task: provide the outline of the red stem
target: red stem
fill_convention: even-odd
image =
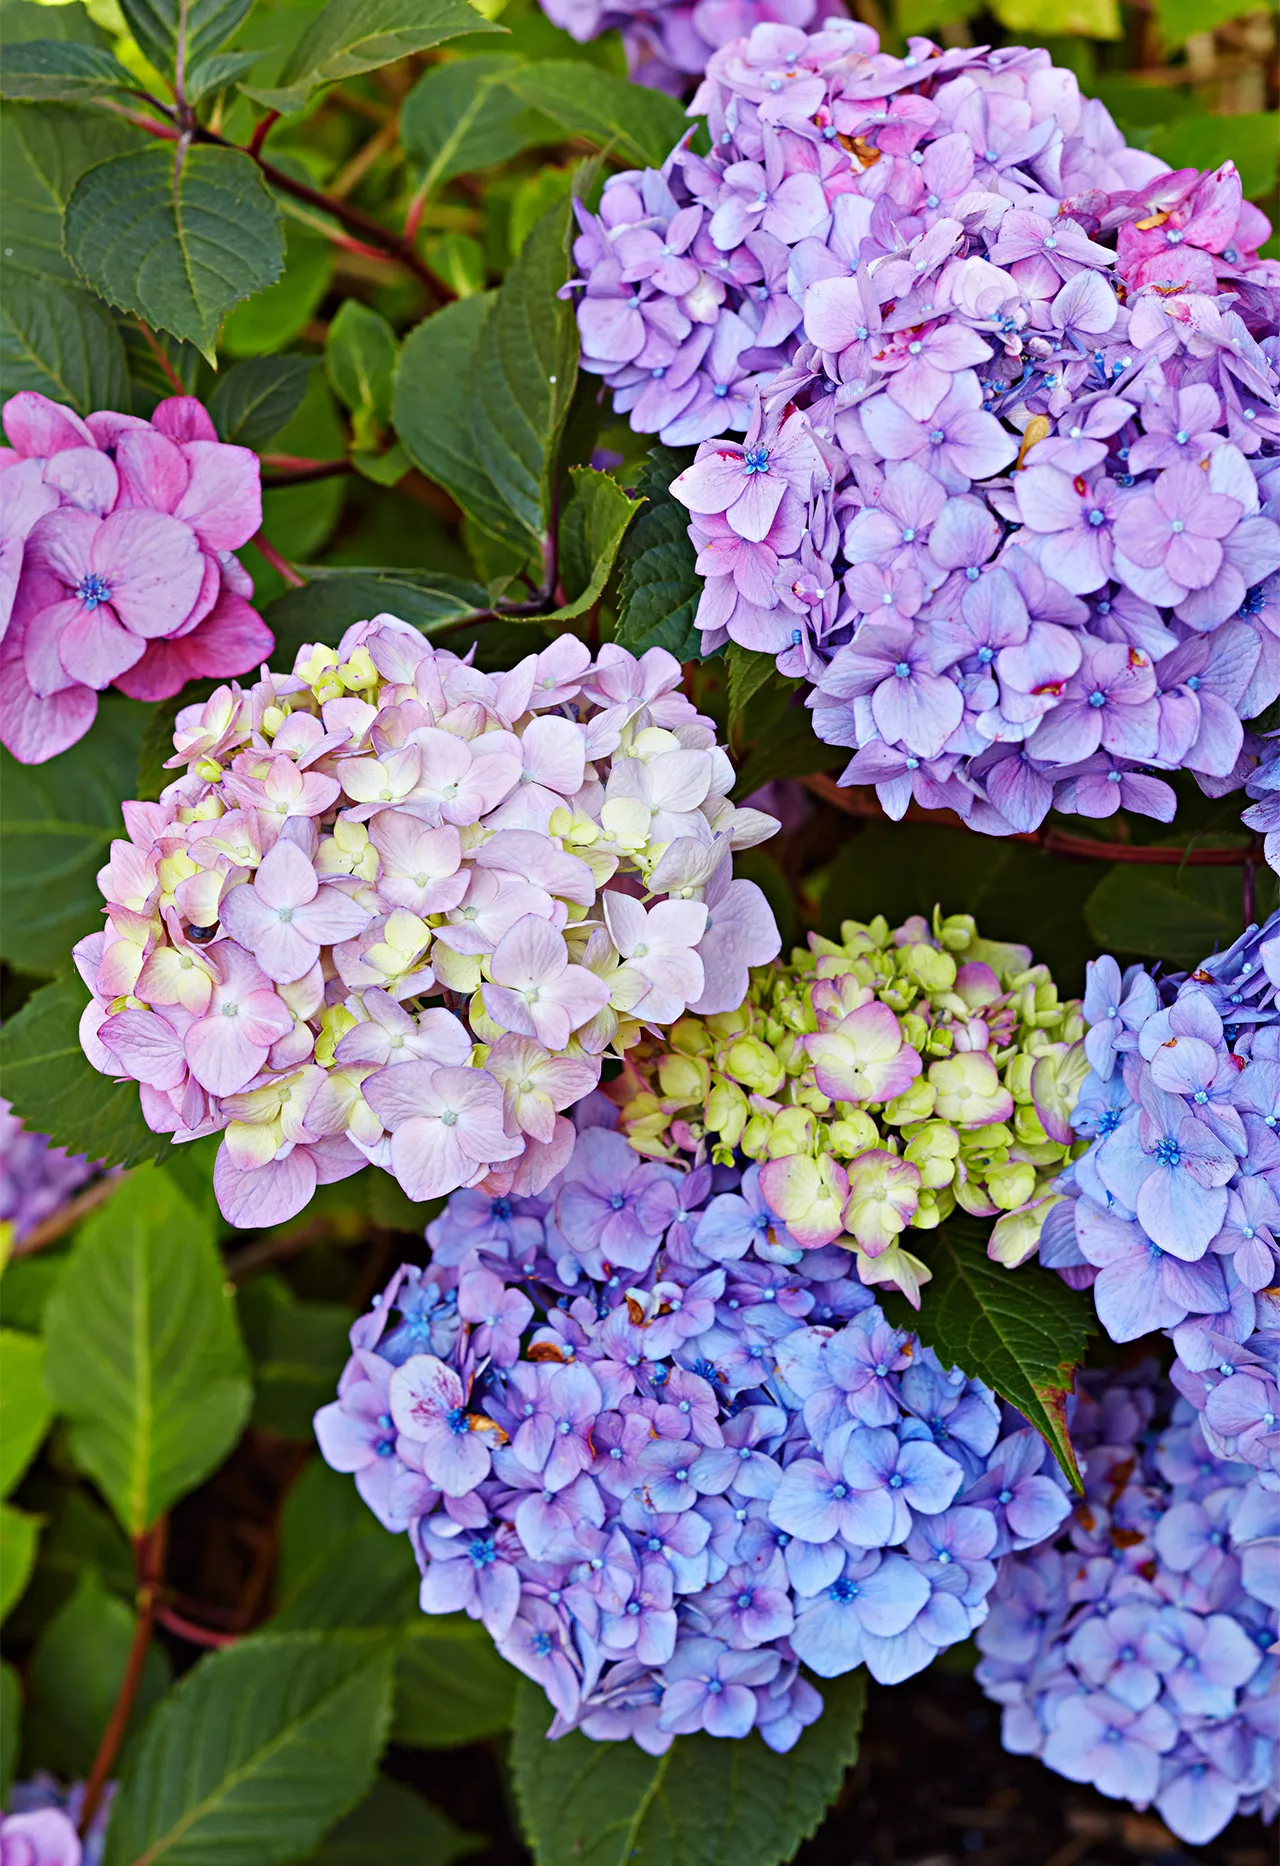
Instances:
[[[256,161],[271,129],[279,119],[281,113],[272,109],[256,124],[247,147],[247,151]]]
[[[279,552],[270,543],[260,529],[251,541],[264,559],[285,581],[291,588],[300,588],[304,586],[305,581]]]
[[[197,1624],[187,1619],[169,1607],[157,1605],[154,1610],[154,1620],[167,1630],[190,1643],[206,1649],[221,1649],[237,1644],[241,1636],[237,1634],[217,1631]]]
[[[162,371],[176,394],[183,397],[187,394],[186,388],[172,366],[162,346],[147,324],[140,317],[135,320],[145,340],[152,351]]]
[[[152,1529],[134,1540],[134,1555],[137,1580],[137,1619],[124,1673],[85,1786],[78,1831],[86,1836],[96,1814],[124,1738],[142,1675],[156,1619],[156,1596],[162,1574],[167,1536],[167,1518],[162,1517]]]
[[[263,469],[261,479],[264,488],[295,485],[318,481],[331,477],[350,474],[355,470],[348,459],[322,461],[283,455],[264,455],[261,459]]]

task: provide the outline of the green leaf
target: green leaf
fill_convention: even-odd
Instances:
[[[128,371],[124,345],[114,320],[104,306],[88,293],[16,271],[6,275],[0,290],[0,397],[31,389],[74,408],[80,414],[127,405],[129,398]]]
[[[1240,0],[1156,0],[1155,10],[1159,25],[1160,37],[1171,51],[1195,34],[1208,33],[1247,10]],[[1243,140],[1232,153],[1245,148]]]
[[[570,620],[590,609],[604,591],[624,536],[643,501],[626,493],[608,473],[577,465],[569,470],[573,491],[560,523],[560,575],[569,600],[545,621]]]
[[[112,838],[124,836],[119,799],[130,796],[138,741],[148,716],[148,708],[114,694],[103,695],[96,720],[86,736],[61,756],[39,766],[23,765],[0,749],[0,865],[5,883],[0,900],[0,952],[8,963],[25,972],[43,976],[62,965],[74,940],[101,927],[103,901],[95,876],[109,855]]]
[[[368,1792],[390,1715],[391,1651],[384,1638],[355,1635],[259,1635],[201,1660],[159,1707],[126,1762],[107,1836],[104,1866],[267,1866],[304,1857],[317,1846],[325,1831]]]
[[[71,1455],[102,1491],[126,1532],[137,1537],[220,1464],[239,1436],[252,1398],[230,1290],[207,1222],[160,1169],[145,1167],[135,1172],[80,1230],[71,1266],[49,1307],[47,1382],[55,1404],[69,1421]]]
[[[54,1249],[10,1259],[0,1280],[0,1318],[5,1326],[27,1334],[43,1334],[44,1310],[66,1266],[68,1255],[65,1249]]]
[[[500,81],[523,62],[506,52],[451,59],[429,68],[401,105],[400,128],[406,152],[424,171],[421,186],[430,193],[456,175],[471,173],[504,162],[529,147],[560,141],[558,128],[545,116],[530,109]]]
[[[749,702],[771,678],[776,670],[775,656],[746,649],[736,642],[731,642],[725,652],[729,673],[728,696],[728,718],[731,726],[744,712]]]
[[[445,1866],[486,1846],[481,1838],[465,1833],[408,1787],[381,1777],[367,1797],[332,1830],[318,1852],[311,1856],[311,1866]]]
[[[186,98],[190,105],[216,92],[224,90],[260,62],[261,51],[221,53],[201,60],[188,69],[185,85]]]
[[[1159,129],[1150,139],[1150,149],[1174,167],[1216,168],[1229,158],[1235,161],[1246,198],[1261,198],[1275,188],[1280,157],[1280,113],[1264,113],[1221,117],[1198,114]],[[1200,0],[1195,0],[1195,22],[1179,37],[1210,30]],[[1187,0],[1176,0],[1176,4],[1187,11]],[[1228,17],[1234,17],[1239,9],[1234,3]]]
[[[184,85],[188,71],[222,47],[248,15],[253,0],[120,0],[120,5],[133,36],[152,63],[168,75],[177,72]]]
[[[54,279],[74,287],[79,282],[63,250],[62,220],[65,204],[79,177],[91,167],[119,154],[151,145],[148,136],[101,109],[52,104],[44,105],[12,104],[0,111],[0,164],[4,177],[4,276],[6,293],[19,273]],[[55,18],[76,8],[44,9]]]
[[[85,172],[67,202],[64,229],[66,253],[85,281],[109,302],[198,347],[212,363],[220,322],[232,305],[276,281],[283,266],[283,242],[278,211],[257,167],[247,156],[228,149],[196,145],[175,156],[173,147],[165,144],[113,159]]]
[[[512,1757],[514,1787],[522,1821],[537,1866],[735,1866],[781,1866],[818,1827],[857,1755],[865,1692],[861,1673],[821,1683],[825,1711],[785,1756],[770,1751],[755,1732],[743,1740],[723,1741],[702,1734],[679,1737],[663,1757],[650,1757],[630,1742],[594,1742],[576,1732],[549,1743],[544,1735],[551,1718],[544,1693],[527,1681],[519,1689]]]
[[[1011,33],[1068,37],[1079,35],[1091,39],[1111,40],[1121,38],[1122,30],[1118,0],[993,0],[993,11],[1002,25]]]
[[[394,422],[398,436],[416,465],[492,535],[527,550],[529,543],[481,466],[475,430],[474,368],[497,294],[485,293],[459,299],[423,321],[407,337],[403,345],[394,390]]]
[[[505,29],[485,19],[467,0],[330,0],[299,40],[272,90],[250,89],[248,94],[269,107],[285,112],[301,109],[312,91],[320,85],[339,82],[439,44],[463,34],[497,33]]]
[[[331,285],[334,267],[334,249],[328,239],[287,217],[284,224],[285,252],[284,270],[276,282],[232,310],[224,323],[219,345],[227,354],[254,359],[269,351],[279,350],[299,336],[312,318]],[[319,488],[311,487],[306,490],[313,499]]]
[[[0,1805],[7,1804],[10,1788],[15,1774],[21,1740],[22,1692],[19,1676],[15,1667],[7,1661],[0,1661]]]
[[[336,643],[342,632],[354,622],[386,611],[431,635],[446,624],[485,614],[489,603],[480,585],[432,571],[400,570],[389,571],[331,566],[301,566],[306,583],[267,604],[262,615],[277,637],[276,665],[290,665],[297,648],[306,640]]]
[[[945,1369],[956,1365],[1008,1401],[1045,1437],[1064,1471],[1078,1490],[1083,1487],[1065,1421],[1065,1399],[1073,1384],[1076,1367],[1083,1361],[1088,1335],[1097,1332],[1090,1300],[1035,1264],[1014,1272],[991,1260],[986,1253],[987,1224],[957,1214],[932,1235],[923,1252],[932,1274],[918,1314],[892,1295],[885,1308],[897,1325],[911,1327],[938,1355]]]
[[[310,1443],[312,1439],[312,1417],[317,1408],[331,1401],[349,1352],[348,1334],[352,1317],[343,1305],[298,1300],[282,1279],[262,1277],[240,1289],[239,1312],[245,1340],[254,1368],[254,1400],[251,1422],[255,1428]]]
[[[24,1636],[44,1626],[69,1599],[86,1576],[128,1604],[134,1600],[136,1581],[131,1549],[108,1512],[94,1501],[86,1488],[57,1485],[41,1540],[37,1568],[10,1629],[15,1636]]]
[[[161,1157],[169,1151],[169,1137],[152,1133],[142,1115],[135,1083],[114,1083],[90,1066],[79,1041],[78,1026],[89,997],[76,975],[43,986],[26,1001],[18,1015],[0,1027],[0,1093],[9,1100],[29,1131],[48,1135],[56,1143],[110,1165],[129,1165]]]
[[[616,641],[638,655],[653,645],[665,648],[681,661],[700,658],[700,636],[693,623],[703,587],[695,569],[696,554],[688,535],[688,510],[669,496],[669,483],[693,459],[692,451],[657,447],[650,452],[636,479],[635,491],[647,501],[623,542],[619,560],[621,570]]]
[[[519,1674],[499,1655],[483,1626],[461,1614],[437,1616],[416,1615],[408,1624],[398,1651],[393,1741],[424,1748],[455,1748],[503,1733],[513,1725]]]
[[[44,1343],[34,1336],[6,1328],[0,1330],[0,1497],[7,1497],[17,1484],[45,1436],[53,1412],[43,1380]]]
[[[394,376],[400,347],[393,329],[384,316],[349,297],[330,324],[325,347],[325,366],[332,392],[353,416],[353,430],[357,445],[374,446],[380,428],[390,420]]]
[[[316,361],[314,357],[268,355],[240,362],[221,372],[207,406],[222,441],[257,449],[273,438],[301,406]]]
[[[34,1565],[40,1526],[40,1519],[0,1503],[0,1621],[23,1594]]]
[[[41,1633],[29,1664],[27,1748],[45,1766],[68,1779],[88,1774],[122,1682],[134,1636],[136,1616],[131,1606],[109,1593],[92,1573],[83,1575],[75,1591]],[[137,1733],[150,1710],[164,1695],[172,1678],[171,1665],[162,1647],[153,1642],[147,1652],[125,1739]]]
[[[0,97],[11,100],[73,102],[100,97],[119,90],[138,91],[138,81],[111,53],[97,46],[54,40],[33,40],[0,47]]]
[[[1225,948],[1238,936],[1241,926],[1241,868],[1198,866],[1178,868],[1116,864],[1105,872],[1085,903],[1085,916],[1090,934],[1102,950],[1162,959],[1172,967],[1192,968],[1214,950]],[[1265,894],[1259,904],[1265,913],[1274,903],[1271,872],[1263,870],[1259,878]]]
[[[516,96],[546,115],[570,135],[581,137],[620,158],[626,165],[661,166],[691,126],[678,99],[600,69],[585,77],[579,62],[554,60],[516,66],[503,81]]]
[[[282,1514],[277,1575],[277,1609],[272,1626],[279,1630],[399,1626],[418,1615],[419,1574],[407,1536],[391,1536],[363,1502],[350,1478],[332,1471],[317,1458],[308,1465],[290,1491]]]
[[[432,273],[458,298],[472,297],[484,291],[488,274],[488,262],[484,246],[472,235],[454,231],[431,238],[425,243],[424,256]]]

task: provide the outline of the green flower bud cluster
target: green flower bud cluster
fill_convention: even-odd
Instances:
[[[933,1230],[956,1209],[995,1220],[990,1253],[1012,1267],[1033,1254],[1044,1218],[1058,1196],[1050,1189],[1075,1144],[1068,1117],[1083,1069],[1080,1002],[1061,1000],[1047,966],[1034,964],[1028,947],[980,938],[972,917],[935,912],[931,925],[918,915],[892,930],[885,918],[843,924],[839,943],[811,933],[807,948],[752,973],[746,999],[735,1012],[683,1018],[661,1037],[642,1040],[611,1087],[630,1145],[651,1158],[759,1165],[759,1194],[800,1250],[836,1243],[855,1252],[864,1283],[894,1283],[916,1303],[929,1267],[902,1246],[903,1232]]]

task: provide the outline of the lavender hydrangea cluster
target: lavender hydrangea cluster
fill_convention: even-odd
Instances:
[[[11,1225],[13,1239],[19,1242],[70,1198],[99,1168],[80,1155],[69,1155],[64,1149],[53,1146],[45,1136],[27,1132],[7,1101],[0,1100],[0,1225]]]
[[[195,398],[178,396],[159,403],[150,421],[106,410],[82,419],[71,409],[27,390],[9,399],[2,418],[9,447],[0,448],[0,741],[22,763],[41,764],[81,739],[95,719],[99,693],[111,686],[137,700],[154,701],[174,696],[189,679],[240,675],[267,659],[275,639],[250,605],[253,582],[234,555],[261,527],[259,458],[249,449],[219,442],[210,416]]]
[[[1067,1196],[1048,1214],[1040,1240],[1040,1262],[1091,1288],[1099,1318],[1113,1340],[1127,1343],[1158,1327],[1170,1333],[1177,1354],[1173,1382],[1201,1416],[1202,1431],[1216,1456],[1256,1467],[1280,1481],[1280,1126],[1280,919],[1280,913],[1186,975],[1155,978],[1136,965],[1123,974],[1110,957],[1090,963],[1082,1056],[1088,1066],[1071,1119],[1088,1146],[1056,1183]]]
[[[1005,1556],[978,1643],[984,1655],[976,1672],[988,1695],[1003,1706],[1003,1746],[1012,1753],[1035,1754],[1058,1773],[1142,1808],[1153,1804],[1175,1835],[1193,1845],[1209,1843],[1237,1813],[1273,1816],[1278,1805],[1280,1640],[1280,1494],[1246,1464],[1225,1460],[1206,1440],[1202,1421],[1147,1366],[1129,1375],[1085,1373],[1071,1430],[1084,1471],[1085,1493],[1059,1542]]]
[[[79,1781],[64,1789],[48,1772],[40,1771],[31,1779],[14,1783],[8,1793],[9,1812],[0,1814],[0,1866],[100,1866],[105,1852],[106,1833],[117,1784],[113,1781],[107,1782],[93,1819],[82,1838],[78,1830],[86,1784]]]
[[[1080,1001],[1061,1001],[1048,969],[1024,946],[982,939],[971,916],[936,912],[931,925],[918,915],[892,929],[882,915],[870,924],[844,922],[839,942],[813,934],[789,961],[755,971],[742,1005],[725,1015],[683,1018],[659,1038],[642,1039],[606,1092],[620,1105],[622,1127],[639,1153],[690,1165],[759,1162],[759,1176],[748,1193],[762,1226],[780,1224],[804,1251],[836,1244],[852,1253],[863,1284],[894,1284],[917,1308],[932,1271],[916,1251],[956,1207],[994,1223],[991,1254],[1015,1264],[1033,1253],[1042,1222],[1056,1201],[1051,1189],[1076,1142],[1068,1117],[1079,1074]]]
[[[755,1727],[774,1750],[787,1751],[823,1706],[807,1672],[831,1679],[863,1663],[884,1683],[908,1678],[982,1622],[998,1557],[1044,1539],[1069,1508],[1044,1442],[1029,1428],[1004,1431],[993,1395],[887,1324],[837,1248],[798,1254],[782,1228],[762,1221],[755,1166],[680,1169],[636,1156],[596,1095],[577,1114],[581,1127],[570,1162],[537,1199],[458,1191],[428,1228],[430,1268],[404,1267],[356,1326],[338,1401],[316,1414],[318,1442],[390,1531],[408,1533],[422,1569],[421,1607],[428,1613],[464,1611],[485,1624],[502,1655],[544,1688],[555,1714],[551,1735],[579,1728],[592,1738],[631,1738],[653,1754],[689,1731],[739,1738]]]
[[[246,691],[233,684],[178,714],[171,765],[182,772],[155,803],[125,803],[126,830],[99,876],[108,923],[74,950],[92,997],[80,1029],[87,1056],[102,1073],[139,1082],[147,1122],[180,1142],[221,1131],[214,1189],[231,1223],[271,1224],[297,1213],[321,1184],[377,1163],[419,1201],[484,1181],[495,1191],[535,1192],[566,1163],[573,1131],[563,1112],[598,1082],[602,1057],[693,1008],[717,1012],[741,1001],[749,966],[772,958],[781,942],[756,884],[732,877],[732,853],[772,834],[774,818],[728,801],[734,772],[712,726],[680,692],[681,666],[666,651],[591,650],[568,634],[503,674],[485,675],[392,616],[352,627],[336,649],[304,645],[291,675],[266,673]]]
[[[684,0],[540,0],[545,14],[581,44],[614,29],[621,35],[632,80],[677,95],[688,94],[693,81],[702,77],[711,52],[747,34],[761,21],[808,28],[819,9],[815,0]],[[824,9],[836,15],[844,9],[833,0]]]
[[[576,250],[583,366],[601,375],[634,428],[700,449],[671,490],[688,508],[704,586],[698,616],[705,651],[730,641],[775,656],[782,674],[806,679],[817,736],[854,752],[842,782],[874,785],[888,813],[945,806],[988,834],[1033,831],[1050,809],[1105,817],[1121,806],[1169,821],[1175,792],[1156,772],[1188,769],[1215,795],[1241,784],[1248,770],[1242,728],[1280,693],[1280,410],[1280,264],[1257,257],[1268,223],[1243,197],[1236,168],[1175,171],[1125,144],[1106,111],[1040,50],[951,48],[912,38],[905,58],[881,53],[869,28],[835,20],[815,34],[771,24],[714,53],[691,111],[704,118],[710,154],[682,143],[662,169],[612,177],[596,214],[582,213]]]

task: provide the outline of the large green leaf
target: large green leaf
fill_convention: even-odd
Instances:
[[[67,1602],[86,1578],[94,1580],[101,1589],[130,1604],[136,1594],[136,1578],[131,1548],[108,1512],[94,1500],[87,1489],[59,1484],[52,1491],[48,1517],[41,1537],[39,1560],[33,1580],[14,1618],[13,1635],[23,1637],[44,1627]]]
[[[473,519],[492,535],[525,551],[530,543],[493,486],[481,462],[475,434],[473,380],[477,356],[484,340],[496,293],[482,293],[455,301],[419,324],[403,343],[394,392],[394,423],[401,442],[424,475],[446,490]]]
[[[857,1755],[864,1699],[861,1673],[821,1684],[825,1711],[786,1755],[775,1755],[757,1735],[731,1742],[701,1734],[678,1738],[663,1757],[651,1757],[629,1742],[594,1742],[576,1732],[550,1743],[544,1736],[551,1717],[544,1693],[531,1683],[521,1682],[511,1760],[518,1807],[537,1866],[745,1866],[781,1866],[818,1826]]]
[[[1084,906],[1089,933],[1101,949],[1163,960],[1172,967],[1192,967],[1209,954],[1230,944],[1241,931],[1242,868],[1229,866],[1152,867],[1119,863],[1103,872]],[[1263,868],[1258,876],[1259,919],[1275,906],[1275,882],[1270,870]]]
[[[883,1305],[898,1324],[913,1328],[924,1343],[935,1350],[944,1367],[956,1366],[985,1384],[1019,1410],[1046,1438],[1065,1473],[1079,1488],[1080,1475],[1066,1426],[1065,1403],[1090,1335],[1096,1332],[1091,1300],[1033,1262],[1014,1272],[989,1259],[986,1252],[987,1225],[958,1214],[933,1234],[922,1251],[932,1272],[918,1315],[893,1295]]]
[[[456,175],[471,173],[510,159],[528,147],[559,141],[558,128],[544,115],[530,108],[501,81],[523,63],[507,52],[453,59],[429,68],[403,102],[399,122],[406,152],[424,170],[422,186],[431,192]]]
[[[0,1330],[0,1499],[9,1495],[26,1469],[44,1437],[51,1415],[51,1407],[43,1376],[45,1352],[43,1342],[34,1336],[6,1328]]]
[[[40,1523],[39,1518],[0,1503],[0,1621],[23,1594],[35,1562]]]
[[[94,723],[87,735],[61,756],[38,766],[23,765],[0,749],[0,866],[5,882],[0,899],[0,956],[22,971],[44,976],[64,965],[75,940],[101,926],[103,902],[95,874],[109,856],[112,839],[124,836],[119,799],[130,796],[138,741],[148,717],[148,708],[114,694],[104,696]],[[65,299],[55,286],[49,293]]]
[[[559,525],[560,575],[568,600],[546,620],[555,621],[572,619],[592,607],[604,591],[626,531],[643,502],[624,491],[608,473],[585,466],[576,466],[569,469],[573,492]]]
[[[63,251],[62,218],[66,202],[79,177],[91,167],[120,154],[150,145],[144,133],[101,109],[59,105],[10,104],[0,110],[0,166],[4,179],[3,251],[3,290],[6,294],[20,273],[77,284],[75,273]],[[56,18],[81,9],[69,6],[42,9]]]
[[[135,1631],[136,1615],[129,1605],[104,1589],[98,1579],[89,1572],[42,1632],[30,1660],[27,1748],[46,1767],[69,1779],[88,1774],[122,1682]],[[163,1647],[154,1643],[148,1649],[126,1734],[134,1735],[169,1686],[172,1669]]]
[[[269,1866],[304,1857],[316,1847],[326,1830],[368,1792],[385,1735],[391,1698],[391,1650],[379,1635],[304,1634],[259,1635],[204,1659],[161,1704],[127,1760],[108,1830],[104,1866]]]
[[[164,1156],[171,1146],[167,1136],[153,1134],[142,1115],[136,1083],[116,1083],[91,1068],[81,1046],[77,1029],[89,996],[75,975],[59,979],[32,994],[15,1017],[0,1027],[0,1093],[9,1100],[29,1131],[48,1135],[54,1142],[109,1165],[130,1165]]]
[[[1243,9],[1241,0],[1156,0],[1155,9],[1161,38],[1168,49],[1176,48],[1193,35],[1212,32],[1215,28],[1240,15]]]
[[[221,371],[207,407],[222,441],[259,449],[285,426],[301,405],[317,360],[311,356],[266,356],[246,360]]]
[[[465,34],[470,35],[505,30],[485,19],[467,0],[330,0],[303,34],[281,71],[276,86],[269,90],[250,89],[249,94],[270,107],[284,111],[301,110],[313,90],[326,83],[339,82]]]
[[[775,656],[744,648],[738,642],[731,642],[725,652],[729,675],[728,690],[728,716],[731,727],[741,717],[750,701],[775,675]]]
[[[460,1614],[433,1616],[416,1615],[407,1625],[398,1651],[393,1739],[398,1743],[427,1748],[454,1748],[503,1733],[512,1726],[519,1675],[498,1653],[484,1626]]]
[[[250,12],[252,0],[120,0],[121,7],[135,39],[154,64],[168,75],[177,72],[185,90],[187,74],[202,61],[208,60],[232,35]]]
[[[657,447],[651,451],[636,477],[635,491],[647,501],[622,543],[619,560],[621,570],[616,641],[638,655],[653,646],[664,647],[682,661],[700,656],[700,636],[693,623],[703,587],[695,569],[696,554],[688,535],[688,510],[669,495],[669,483],[692,460],[692,451]]]
[[[69,1420],[71,1456],[100,1487],[126,1532],[137,1537],[217,1466],[236,1442],[252,1399],[232,1299],[208,1223],[161,1170],[139,1168],[85,1224],[77,1239],[71,1268],[49,1306],[47,1381],[56,1406]]]
[[[100,97],[120,90],[137,91],[139,82],[105,48],[49,39],[7,44],[0,48],[0,97],[13,100],[72,102]]]
[[[342,632],[354,622],[387,612],[413,624],[428,636],[447,624],[483,615],[488,607],[485,593],[479,585],[440,572],[410,570],[383,570],[305,565],[300,568],[307,580],[302,588],[291,590],[267,605],[262,612],[278,641],[274,664],[288,667],[303,641],[323,641],[335,646]]]
[[[67,203],[64,231],[66,253],[85,281],[107,301],[196,346],[212,361],[220,322],[231,306],[278,279],[283,265],[283,240],[278,212],[255,163],[237,151],[200,145],[185,149],[160,145],[99,164],[82,175]]]
[[[520,98],[555,121],[566,133],[586,139],[631,164],[660,166],[691,127],[680,102],[660,91],[631,82],[608,71],[593,71],[586,80],[578,61],[556,60],[516,66],[503,81]]]
[[[1275,188],[1280,150],[1280,114],[1273,112],[1219,117],[1201,113],[1163,127],[1151,137],[1151,151],[1176,167],[1216,168],[1229,158],[1236,161],[1245,197],[1262,198]],[[1188,32],[1205,32],[1203,0],[1174,0],[1174,10],[1165,4],[1162,15],[1181,8],[1184,19],[1196,18]],[[1231,12],[1224,17],[1232,17],[1240,10],[1233,0]]]
[[[113,318],[102,304],[88,293],[16,271],[0,285],[0,396],[6,397],[21,390],[35,390],[84,414],[103,408],[120,408],[130,397],[124,344]]]
[[[450,1866],[451,1862],[484,1848],[481,1838],[465,1833],[412,1790],[384,1777],[379,1779],[368,1796],[333,1829],[311,1861],[311,1866]]]
[[[7,1661],[0,1661],[0,1805],[6,1805],[16,1769],[21,1740],[22,1688],[16,1668]]]
[[[288,216],[284,224],[285,254],[283,271],[275,283],[233,308],[225,320],[220,337],[220,349],[229,356],[256,360],[295,341],[310,322],[333,282],[334,248],[329,239]],[[312,500],[327,487],[311,485],[305,492]]]
[[[334,1398],[337,1382],[349,1353],[350,1312],[340,1304],[298,1300],[282,1278],[262,1277],[242,1288],[239,1299],[240,1319],[254,1371],[254,1400],[251,1422],[255,1428],[311,1443],[314,1411]]]
[[[383,429],[390,418],[394,377],[400,346],[390,323],[378,312],[354,299],[347,299],[330,324],[325,347],[325,366],[332,392],[350,413],[354,449],[377,450]],[[403,472],[409,464],[402,454]]]
[[[363,1502],[350,1478],[329,1469],[320,1459],[311,1461],[291,1490],[282,1515],[277,1573],[277,1611],[272,1625],[280,1630],[400,1626],[418,1613],[419,1574],[407,1536],[390,1536]]]

